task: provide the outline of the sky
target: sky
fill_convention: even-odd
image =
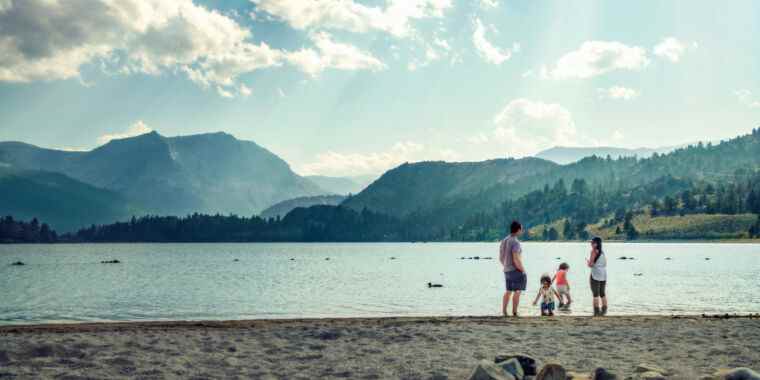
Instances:
[[[377,174],[402,163],[424,160],[468,161],[527,156],[553,146],[658,147],[724,139],[743,134],[760,124],[760,1],[738,0],[729,2],[644,0],[632,1],[439,0],[0,0],[0,140],[14,140],[57,149],[88,150],[114,139],[154,131],[169,136],[222,131],[263,146],[285,159],[297,173],[342,176]]]

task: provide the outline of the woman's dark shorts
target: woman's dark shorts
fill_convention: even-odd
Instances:
[[[594,297],[605,297],[606,295],[605,291],[606,285],[606,281],[598,281],[590,277],[590,284],[593,296]]]
[[[527,281],[527,277],[525,273],[518,271],[511,271],[509,272],[505,272],[505,277],[506,287],[507,291],[522,291],[526,290]]]

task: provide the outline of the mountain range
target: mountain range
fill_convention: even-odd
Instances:
[[[132,205],[124,210],[116,206],[113,216],[124,217],[128,211],[152,214],[183,215],[196,212],[253,215],[275,203],[297,197],[319,195],[327,193],[313,182],[293,172],[286,162],[269,151],[250,141],[241,141],[228,134],[216,133],[175,137],[166,137],[154,132],[134,137],[114,140],[91,151],[75,152],[41,148],[20,142],[0,142],[0,164],[8,175],[14,172],[14,181],[5,181],[3,192],[18,193],[19,179],[30,177],[30,173],[48,172],[57,173],[61,186],[88,185],[88,194],[104,199],[106,193],[116,194]],[[88,224],[101,221],[93,211],[92,217],[79,220]],[[82,194],[82,200],[89,196]]]
[[[376,179],[376,176],[362,176],[340,177],[336,177],[316,175],[305,176],[305,177],[327,192],[332,194],[343,195],[356,194],[360,192]]]
[[[113,140],[91,151],[75,152],[42,148],[19,142],[0,142],[0,192],[8,195],[0,199],[0,212],[22,218],[38,217],[63,232],[92,224],[99,224],[142,215],[234,214],[284,218],[290,211],[319,205],[323,211],[336,206],[357,212],[369,211],[380,218],[384,215],[425,230],[430,236],[459,226],[478,215],[488,215],[512,200],[522,199],[523,208],[542,207],[539,201],[532,203],[524,198],[533,192],[583,180],[585,186],[618,196],[614,201],[624,206],[638,207],[636,202],[649,202],[647,195],[663,197],[688,188],[695,181],[718,183],[742,170],[760,168],[760,145],[758,133],[748,134],[715,145],[709,143],[671,149],[667,154],[653,149],[648,157],[644,151],[613,148],[556,148],[538,154],[546,158],[497,159],[478,162],[448,162],[434,161],[402,164],[379,177],[347,178],[297,175],[285,161],[254,142],[239,140],[228,134],[216,133],[174,137],[166,137],[154,132],[134,137]],[[591,154],[572,163],[562,164],[553,161],[564,161]],[[561,215],[563,210],[553,210],[544,215]],[[299,212],[301,216],[318,214]]]

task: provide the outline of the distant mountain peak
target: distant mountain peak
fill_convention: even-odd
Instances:
[[[591,147],[556,146],[537,153],[534,157],[551,161],[563,165],[575,162],[587,157],[595,156],[603,158],[609,156],[614,159],[625,157],[633,157],[646,158],[651,156],[655,153],[661,154],[671,152],[679,147],[639,148],[625,148],[609,146]]]
[[[0,143],[0,161],[5,166],[31,170],[47,170],[64,174],[81,182],[117,192],[150,213],[181,215],[194,212],[252,215],[278,202],[292,198],[325,194],[317,185],[293,172],[284,160],[252,141],[240,140],[225,132],[218,132],[170,137],[152,131],[140,135],[115,139],[90,151],[76,153],[43,149],[30,145]]]

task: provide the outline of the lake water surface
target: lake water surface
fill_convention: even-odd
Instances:
[[[119,320],[204,320],[270,318],[451,315],[498,315],[505,282],[498,261],[498,243],[378,243],[272,244],[254,243],[250,244],[166,244],[0,245],[0,324]],[[605,245],[608,262],[608,292],[611,314],[666,314],[739,313],[760,312],[760,244],[635,244],[611,243]],[[524,258],[528,276],[528,289],[521,306],[522,315],[538,315],[538,308],[531,306],[542,273],[554,271],[561,261],[568,262],[574,315],[591,313],[591,294],[588,284],[589,269],[583,264],[589,248],[586,243],[524,243]],[[443,288],[428,289],[428,281],[443,284]],[[122,264],[100,264],[102,260],[119,259]],[[494,259],[461,260],[475,255]],[[24,261],[26,266],[10,266],[14,261]],[[636,260],[617,260],[621,256],[633,256]]]

